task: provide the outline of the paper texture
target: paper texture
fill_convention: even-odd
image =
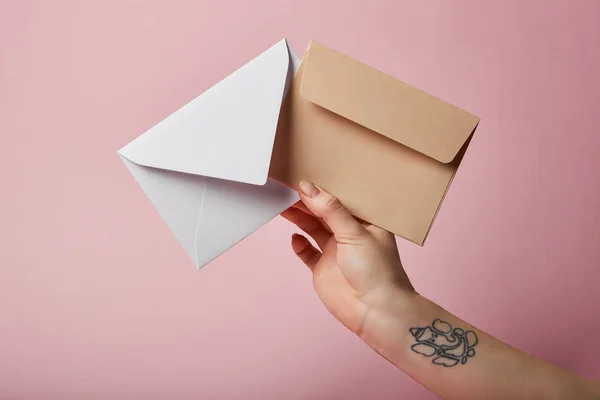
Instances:
[[[471,114],[314,41],[310,43],[301,63],[285,39],[268,50],[119,150],[118,154],[198,268],[205,265],[277,215],[298,200],[296,189],[301,180],[310,180],[337,196],[354,215],[418,244],[423,244],[479,120]]]
[[[303,58],[300,68],[284,103],[277,133],[270,173],[272,178],[290,187],[296,188],[302,179],[314,182],[339,198],[354,215],[418,244],[423,244],[447,190],[460,163],[469,140],[479,121],[477,117],[312,40]]]
[[[282,101],[299,64],[299,59],[283,39],[271,48],[131,142],[118,152],[125,164],[196,265],[202,267],[267,222],[298,200],[296,192],[276,182],[267,180],[273,144]]]

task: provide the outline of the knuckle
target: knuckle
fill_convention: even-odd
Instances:
[[[339,244],[343,244],[354,245],[361,244],[361,235],[353,233],[343,232],[345,233],[336,233],[334,234],[336,242]]]
[[[308,227],[307,225],[305,232],[310,235],[312,236],[318,233],[320,228],[318,224],[316,223],[309,225]]]
[[[309,255],[310,254],[310,250],[308,245],[305,245],[303,249],[302,249],[296,254],[299,256],[303,258]]]
[[[334,212],[340,210],[343,206],[341,202],[337,197],[333,196],[326,202],[325,206],[325,210],[328,212]]]
[[[301,242],[299,247],[294,247],[293,249],[295,253],[299,256],[301,256],[306,253],[309,248],[309,246],[308,242],[304,241]]]
[[[305,215],[302,211],[298,210],[294,210],[290,215],[290,221],[297,225],[303,223],[305,220]]]
[[[293,223],[297,223],[299,218],[299,215],[295,212],[291,211],[287,213],[286,212],[286,216],[289,221]]]
[[[318,253],[317,253],[313,251],[312,250],[310,246],[306,247],[302,252],[298,253],[298,257],[306,264],[310,266],[316,259],[318,257]]]

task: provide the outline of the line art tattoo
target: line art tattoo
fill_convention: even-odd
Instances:
[[[434,364],[446,367],[452,367],[459,363],[466,364],[468,358],[475,356],[475,345],[479,342],[475,332],[470,330],[465,331],[459,328],[454,328],[448,323],[439,319],[435,319],[429,326],[423,327],[414,327],[409,329],[410,332],[417,342],[417,343],[411,346],[411,350],[426,357],[431,357],[436,356],[432,361]]]

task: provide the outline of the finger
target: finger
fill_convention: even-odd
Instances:
[[[315,216],[311,216],[296,208],[289,208],[280,214],[283,217],[297,226],[313,238],[320,248],[323,249],[325,245],[332,235]]]
[[[338,199],[324,190],[307,181],[302,181],[299,188],[302,201],[315,216],[322,218],[331,229],[335,235],[337,240],[352,240],[361,237],[366,231],[364,227],[346,210]]]
[[[310,242],[303,236],[299,234],[292,234],[292,248],[294,252],[304,263],[308,268],[312,271],[319,260],[321,256],[321,254],[318,250],[314,248]]]
[[[295,208],[300,210],[312,216],[314,216],[314,215],[306,206],[302,201],[299,201],[293,205],[292,208]]]
[[[322,218],[316,217],[306,206],[302,201],[299,201],[289,208],[294,208],[302,211],[303,212],[319,221],[328,232],[332,233],[332,231]]]
[[[308,209],[304,203],[300,200],[289,207],[291,208],[295,208],[301,210],[309,215],[314,217],[314,214]],[[368,228],[372,226],[373,225],[369,222],[364,220],[358,217],[354,216],[354,217],[363,227]],[[324,222],[321,218],[317,218],[322,222],[323,222],[326,229],[330,230],[328,226]]]

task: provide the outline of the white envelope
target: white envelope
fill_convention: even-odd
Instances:
[[[298,200],[297,192],[267,178],[282,101],[301,62],[284,39],[184,106],[118,151],[118,154],[198,268],[205,265],[273,218]]]

